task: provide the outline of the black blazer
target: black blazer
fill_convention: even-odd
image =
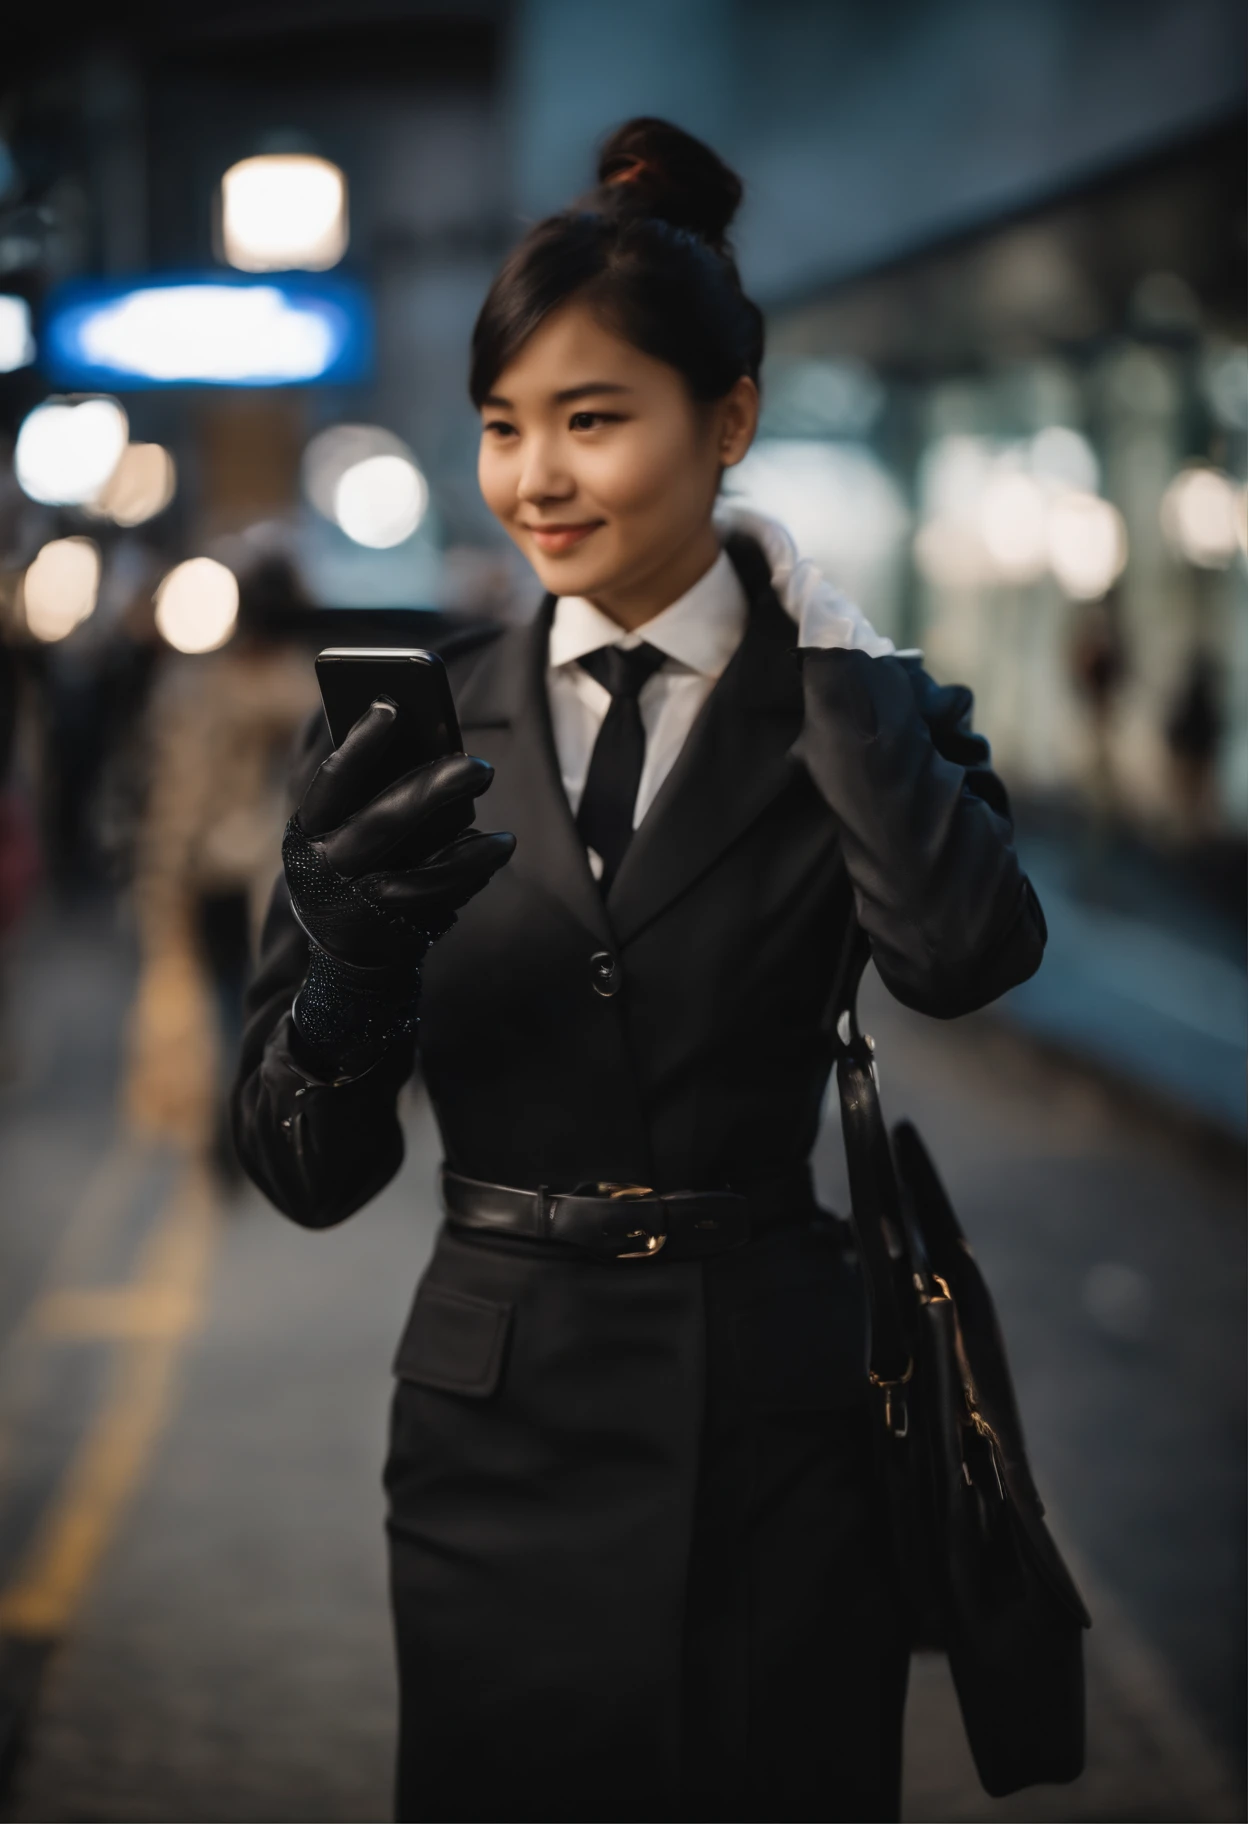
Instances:
[[[796,629],[775,597],[761,552],[745,539],[729,546],[751,601],[746,634],[635,837],[605,902],[590,872],[560,781],[544,683],[551,599],[530,625],[488,636],[447,660],[467,747],[496,768],[479,820],[517,835],[516,854],[432,950],[425,969],[418,1050],[450,1166],[477,1179],[569,1190],[587,1179],[638,1182],[666,1191],[745,1186],[801,1165],[812,1149],[833,1054],[832,1003],[856,913],[884,982],[903,1003],[943,1019],[978,1008],[1036,971],[1046,938],[1042,913],[1014,852],[1008,804],[983,740],[970,732],[970,692],[936,686],[915,661],[842,650],[796,650]],[[287,1012],[305,969],[306,942],[278,880],[251,989],[235,1106],[236,1143],[249,1172],[279,1208],[309,1227],[336,1223],[364,1203],[395,1173],[403,1154],[394,1098],[415,1059],[402,1047],[360,1082],[341,1088],[308,1086]],[[309,730],[298,786],[328,751],[323,725]],[[607,950],[619,989],[604,997],[590,960]]]

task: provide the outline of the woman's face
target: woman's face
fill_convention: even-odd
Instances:
[[[754,435],[758,402],[755,384],[744,377],[722,401],[696,403],[681,373],[640,351],[602,325],[586,306],[571,302],[549,316],[500,375],[483,406],[479,477],[484,499],[553,594],[586,596],[626,625],[639,625],[691,587],[717,555],[711,516],[722,469],[741,461]]]

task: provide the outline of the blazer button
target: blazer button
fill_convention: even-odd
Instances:
[[[602,997],[609,998],[615,995],[622,985],[622,970],[618,961],[610,952],[604,950],[594,953],[590,959],[591,980],[594,990]]]

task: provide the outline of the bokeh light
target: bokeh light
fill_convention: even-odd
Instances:
[[[1078,431],[1063,425],[1051,425],[1038,432],[1031,441],[1030,456],[1032,472],[1040,479],[1094,494],[1099,490],[1101,477],[1100,463],[1088,439]]]
[[[1248,347],[1224,347],[1214,349],[1202,365],[1202,380],[1207,400],[1218,423],[1228,429],[1242,433],[1248,430]]]
[[[1033,477],[1021,472],[996,474],[988,483],[981,499],[979,517],[981,535],[988,556],[1002,582],[1019,583],[1033,581],[1045,573],[1048,562],[1046,531],[1046,500],[1044,491]]]
[[[413,452],[400,437],[380,426],[356,423],[334,424],[313,437],[305,448],[301,466],[302,485],[307,498],[323,517],[337,523],[335,497],[338,484],[347,471],[369,458],[380,455],[394,455],[414,462]]]
[[[121,526],[130,527],[143,523],[162,511],[173,499],[176,489],[176,469],[172,455],[163,446],[153,443],[129,443],[124,450],[116,467],[100,495],[87,506],[92,516],[105,517]]]
[[[154,382],[245,383],[316,380],[337,357],[346,330],[317,301],[288,296],[277,285],[195,284],[140,287],[98,307],[77,325],[76,338],[81,357],[96,367]]]
[[[12,295],[0,295],[0,373],[12,372],[32,362],[35,356],[36,348],[32,330],[30,306],[24,298]]]
[[[996,448],[987,438],[957,433],[940,437],[927,449],[919,464],[919,491],[927,514],[931,517],[975,517],[981,495],[996,461]]]
[[[127,445],[128,416],[118,401],[106,396],[80,400],[49,400],[34,408],[21,424],[14,453],[14,468],[20,487],[32,500],[51,505],[81,505],[96,499],[109,481]]]
[[[68,537],[45,544],[25,572],[22,585],[22,599],[27,628],[33,637],[47,644],[62,640],[93,613],[97,601],[101,570],[100,552],[93,540],[83,537]]]
[[[232,266],[252,273],[301,268],[321,271],[338,264],[348,245],[346,180],[340,168],[323,158],[300,154],[253,156],[234,165],[222,177],[222,229],[225,257]]]
[[[1047,513],[1047,556],[1055,578],[1067,596],[1077,600],[1096,600],[1105,594],[1124,569],[1127,560],[1128,542],[1125,524],[1119,511],[1110,503],[1090,493],[1071,490],[1055,498]]]
[[[410,457],[381,453],[366,458],[344,471],[334,490],[334,516],[339,526],[355,543],[375,549],[387,549],[406,541],[418,528],[428,505],[428,488],[423,476]]]
[[[933,518],[919,528],[914,540],[914,555],[916,566],[924,579],[937,588],[955,590],[973,588],[989,580],[984,549],[976,528],[951,515]]]
[[[203,654],[225,645],[235,629],[238,617],[239,595],[237,580],[228,566],[207,557],[198,557],[179,564],[167,574],[157,589],[155,618],[158,631],[171,647],[186,654]]]
[[[1009,443],[963,434],[946,436],[933,445],[920,469],[920,493],[926,516],[915,538],[914,555],[919,572],[936,588],[962,589],[996,585],[1019,586],[1034,583],[1051,574],[1065,594],[1076,600],[1098,600],[1121,574],[1127,559],[1127,530],[1120,511],[1096,493],[1100,479],[1100,461],[1082,432],[1053,424],[1023,443]]]
[[[1205,569],[1226,569],[1240,544],[1239,520],[1240,512],[1239,492],[1229,476],[1211,467],[1193,466],[1180,473],[1171,483],[1161,501],[1162,527],[1173,549],[1194,566]]]
[[[726,493],[731,501],[778,519],[791,531],[800,552],[811,559],[831,581],[870,607],[872,617],[882,622],[881,606],[889,593],[889,571],[894,568],[910,523],[906,504],[893,477],[869,448],[857,443],[763,438],[727,477]]]

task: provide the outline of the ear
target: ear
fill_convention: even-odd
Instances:
[[[736,382],[728,394],[717,404],[717,442],[720,465],[725,468],[739,464],[752,444],[757,429],[760,407],[759,390],[753,379],[743,375]]]

